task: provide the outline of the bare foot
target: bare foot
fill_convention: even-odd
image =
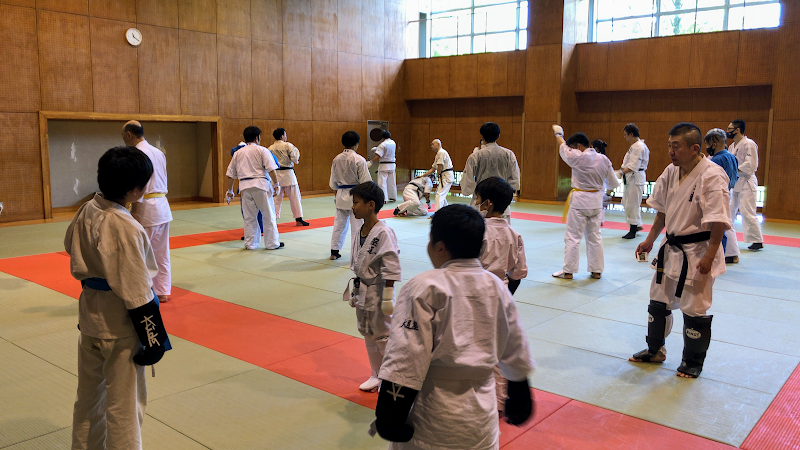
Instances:
[[[694,379],[698,377],[690,375],[689,374],[685,374],[681,372],[676,372],[678,377]]]
[[[158,298],[160,303],[165,303],[170,301],[169,296],[163,295],[159,295]]]

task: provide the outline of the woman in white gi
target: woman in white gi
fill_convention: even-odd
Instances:
[[[533,414],[533,401],[527,378],[533,369],[533,363],[511,294],[503,281],[483,268],[479,260],[485,228],[484,220],[474,208],[457,204],[442,208],[432,218],[428,254],[435,269],[416,275],[403,286],[396,303],[389,340],[380,374],[381,383],[372,431],[391,442],[390,449],[467,449],[486,450],[499,448],[499,431],[493,367],[498,364],[504,377],[508,379],[508,399],[505,405],[506,422],[521,425]]]
[[[396,179],[396,145],[395,141],[391,139],[391,133],[384,129],[381,133],[382,142],[378,146],[370,149],[376,156],[370,159],[367,166],[371,167],[375,163],[379,161],[377,176],[379,185],[385,194],[386,203],[396,201],[397,192]]]
[[[276,222],[273,197],[280,189],[275,171],[278,167],[272,154],[267,148],[260,146],[261,138],[261,130],[254,126],[249,126],[244,130],[243,135],[246,145],[235,152],[227,169],[227,175],[230,180],[230,186],[225,198],[233,198],[234,194],[233,189],[234,183],[238,178],[244,219],[245,248],[249,250],[259,249],[261,236],[258,220],[258,213],[262,212],[265,247],[269,249],[284,248],[284,243],[279,241],[279,235]]]
[[[439,181],[435,194],[434,207],[434,212],[448,205],[446,198],[454,181],[454,174],[452,161],[448,152],[443,148],[440,139],[434,139],[431,144],[431,150],[436,152],[434,163],[431,168],[422,176],[428,176],[435,173],[436,177]]]
[[[285,128],[278,128],[272,132],[275,142],[268,148],[278,161],[278,167],[276,171],[279,186],[281,187],[279,194],[274,197],[276,218],[280,218],[282,202],[285,194],[289,199],[292,212],[296,222],[297,226],[309,226],[310,224],[302,219],[303,215],[301,201],[301,196],[298,183],[294,169],[294,165],[299,163],[300,152],[294,145],[288,142]]]
[[[161,302],[167,302],[171,293],[171,271],[169,241],[169,222],[173,220],[167,196],[167,181],[166,158],[161,150],[149,144],[144,138],[143,126],[138,121],[129,121],[123,126],[122,135],[125,145],[136,147],[148,156],[152,163],[154,171],[145,189],[144,196],[131,204],[131,214],[145,228],[154,251],[158,268],[158,273],[153,279],[154,290]]]
[[[430,208],[430,193],[432,189],[432,182],[429,176],[422,175],[411,180],[404,189],[403,194],[403,198],[404,202],[397,207],[393,213],[396,216],[422,216],[427,215]],[[426,202],[426,206],[423,206],[423,198]]]
[[[729,124],[726,131],[727,137],[733,140],[727,150],[736,157],[738,164],[738,172],[739,178],[734,186],[731,196],[731,217],[734,222],[737,212],[741,212],[744,241],[752,244],[747,248],[752,251],[763,249],[763,239],[756,213],[756,195],[758,184],[756,173],[758,166],[758,146],[753,140],[744,135],[746,125],[743,120],[737,119]]]
[[[604,188],[613,189],[618,186],[617,178],[610,161],[607,157],[596,152],[590,145],[588,137],[583,133],[575,133],[565,141],[562,127],[553,125],[555,136],[560,145],[559,152],[561,159],[572,168],[571,184],[572,188],[567,199],[567,204],[564,264],[562,270],[554,273],[552,277],[571,279],[579,268],[580,241],[585,235],[588,269],[592,278],[600,279],[604,268],[604,260],[601,227]]]
[[[356,218],[363,221],[357,239],[352,239],[350,268],[357,277],[352,280],[354,286],[351,292],[349,283],[343,299],[356,309],[357,328],[364,338],[371,370],[370,378],[359,386],[360,390],[370,392],[376,391],[381,383],[378,377],[390,330],[394,296],[394,283],[401,281],[401,270],[399,260],[399,249],[394,231],[382,221],[378,220],[377,214],[383,205],[383,192],[375,182],[368,181],[353,188],[350,192],[353,201],[352,210]]]
[[[726,271],[721,241],[725,230],[731,227],[727,176],[721,167],[703,156],[700,150],[703,139],[698,127],[689,123],[678,123],[669,132],[669,155],[672,162],[659,177],[646,203],[658,212],[653,225],[646,239],[636,249],[637,259],[640,254],[650,252],[661,231],[666,227],[666,237],[663,239],[653,266],[657,271],[651,282],[647,342],[648,348],[633,355],[629,360],[636,362],[662,362],[666,359],[665,338],[670,333],[673,321],[671,311],[680,308],[684,318],[683,336],[684,342],[683,358],[678,370],[679,377],[696,378],[701,373],[711,338],[712,315],[705,315],[712,303],[712,290],[714,279]]]
[[[344,247],[348,227],[352,226],[351,239],[355,241],[357,232],[363,223],[353,215],[350,190],[357,185],[371,180],[369,168],[365,159],[356,152],[360,141],[360,136],[354,130],[344,133],[341,140],[344,150],[333,159],[329,184],[330,188],[336,191],[334,202],[336,209],[331,241],[331,261],[341,258],[340,250]]]
[[[622,201],[626,216],[626,220],[630,227],[629,232],[621,238],[625,239],[635,239],[637,231],[642,230],[641,211],[641,203],[646,182],[646,171],[649,161],[649,150],[640,136],[638,127],[634,124],[630,123],[623,128],[624,138],[630,145],[618,174],[622,179],[625,186]]]

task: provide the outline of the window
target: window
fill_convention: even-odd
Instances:
[[[431,0],[429,12],[419,21],[420,37],[420,57],[435,56],[445,56],[476,53],[508,51],[527,48],[528,1],[514,0]]]
[[[593,26],[590,32],[590,39],[596,42],[604,42],[640,38],[731,30],[776,27],[780,24],[781,7],[780,0],[592,0],[590,12],[593,16],[589,21]]]

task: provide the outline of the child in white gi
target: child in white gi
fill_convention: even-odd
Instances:
[[[422,175],[411,180],[404,189],[403,194],[403,198],[404,202],[397,207],[393,213],[396,216],[420,216],[427,215],[430,208],[430,195],[432,188],[432,182],[429,176]],[[422,199],[425,199],[427,206],[423,206]]]
[[[474,208],[464,205],[450,205],[439,210],[432,218],[428,254],[435,269],[416,275],[403,286],[396,303],[389,340],[379,378],[383,380],[380,387],[373,430],[392,443],[389,449],[497,449],[500,443],[493,367],[499,364],[504,377],[509,380],[505,414],[507,422],[516,425],[524,423],[533,413],[533,401],[527,378],[533,369],[533,364],[510,292],[499,278],[482,268],[479,258],[485,230],[484,220]]]
[[[682,361],[678,369],[678,376],[695,379],[701,373],[711,338],[712,315],[705,315],[712,303],[712,289],[715,278],[726,270],[721,242],[724,232],[732,226],[729,211],[728,177],[723,169],[700,153],[703,140],[699,128],[689,123],[679,123],[669,131],[669,155],[672,162],[659,177],[646,204],[658,211],[653,226],[645,241],[639,244],[636,250],[637,254],[650,252],[661,231],[666,227],[666,236],[663,240],[653,265],[657,271],[651,282],[647,342],[648,348],[633,355],[629,360],[636,362],[662,362],[666,359],[665,338],[671,331],[673,321],[670,311],[680,308],[684,317],[684,348]]]
[[[394,295],[394,284],[402,279],[399,261],[399,249],[394,231],[382,221],[378,220],[377,214],[383,205],[383,191],[375,182],[368,181],[353,188],[350,192],[352,199],[352,211],[356,218],[363,221],[358,237],[353,240],[351,248],[351,269],[357,277],[352,280],[354,286],[351,293],[349,282],[344,297],[356,311],[358,330],[364,337],[371,370],[370,378],[358,387],[363,391],[371,392],[377,390],[380,384],[378,377],[390,329]]]
[[[344,133],[341,141],[345,150],[333,159],[329,186],[336,191],[334,202],[336,207],[331,243],[331,261],[341,258],[340,250],[343,248],[349,226],[352,226],[351,233],[351,240],[355,240],[357,231],[361,226],[363,222],[355,217],[352,208],[352,202],[350,190],[357,185],[371,180],[369,168],[365,159],[356,152],[360,141],[360,136],[354,130]]]
[[[64,242],[65,248],[70,257],[71,276],[81,281],[83,288],[79,300],[78,388],[73,412],[72,449],[119,449],[142,450],[141,427],[147,399],[144,366],[156,364],[170,347],[151,280],[159,272],[146,230],[129,213],[124,205],[139,200],[153,172],[152,163],[146,154],[134,147],[117,147],[108,151],[100,158],[98,166],[98,181],[101,192],[79,209],[68,228]]]
[[[385,194],[385,203],[396,201],[397,188],[396,183],[396,145],[395,141],[391,139],[391,133],[387,130],[383,130],[381,133],[382,142],[376,147],[372,148],[372,152],[376,155],[368,163],[369,168],[375,163],[379,161],[377,176],[378,176],[378,183]]]
[[[276,172],[281,191],[274,199],[275,204],[276,218],[280,218],[282,202],[285,193],[289,197],[291,209],[296,222],[297,226],[309,226],[310,224],[302,219],[303,216],[299,186],[293,166],[299,163],[300,153],[298,149],[292,144],[288,142],[286,131],[284,128],[277,128],[272,132],[275,142],[268,148],[277,160],[279,166]]]

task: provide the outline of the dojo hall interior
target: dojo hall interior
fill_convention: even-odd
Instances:
[[[145,449],[384,449],[389,443],[366,432],[375,415],[376,394],[358,391],[370,369],[352,309],[341,299],[351,273],[349,236],[340,260],[328,260],[335,208],[329,182],[332,159],[342,151],[341,135],[351,129],[361,134],[360,154],[367,157],[369,126],[378,120],[397,143],[397,190],[433,164],[432,139],[440,139],[459,175],[478,140],[481,123],[496,122],[502,130],[497,143],[515,152],[521,171],[520,197],[512,205],[511,225],[524,239],[529,271],[514,298],[537,370],[528,377],[536,396],[536,414],[520,428],[501,423],[501,449],[787,449],[800,448],[800,206],[796,184],[800,172],[794,147],[800,123],[800,0],[727,1],[619,0],[493,1],[397,0],[0,0],[0,159],[0,449],[69,449],[77,380],[78,300],[82,287],[70,274],[63,236],[77,208],[96,191],[96,161],[107,148],[122,144],[121,125],[130,119],[143,122],[147,139],[167,155],[173,293],[161,309],[174,348],[147,374],[148,402],[142,432]],[[551,277],[564,261],[563,205],[570,188],[570,168],[560,160],[551,124],[607,142],[609,159],[617,170],[628,148],[621,129],[635,122],[651,151],[646,181],[652,183],[670,162],[666,146],[669,128],[681,121],[724,130],[734,118],[747,121],[746,135],[758,143],[758,211],[765,249],[751,252],[740,238],[741,257],[714,284],[712,341],[702,374],[697,380],[675,377],[683,344],[680,313],[666,343],[668,360],[662,364],[633,364],[627,358],[645,346],[651,268],[633,255],[656,215],[642,203],[643,232],[634,241],[620,238],[628,229],[618,196],[606,210],[602,232],[606,266],[601,280],[589,278],[583,242],[580,271],[572,281]],[[295,170],[309,227],[296,226],[286,199],[278,227],[285,249],[244,251],[239,196],[227,206],[225,170],[246,126],[259,126],[268,146],[273,129],[283,127],[301,155]],[[431,221],[424,217],[393,217],[397,199],[378,215],[398,234],[403,281],[432,268],[426,249]],[[133,46],[125,37],[130,28],[138,30],[142,43]],[[455,184],[447,201],[468,204]]]

